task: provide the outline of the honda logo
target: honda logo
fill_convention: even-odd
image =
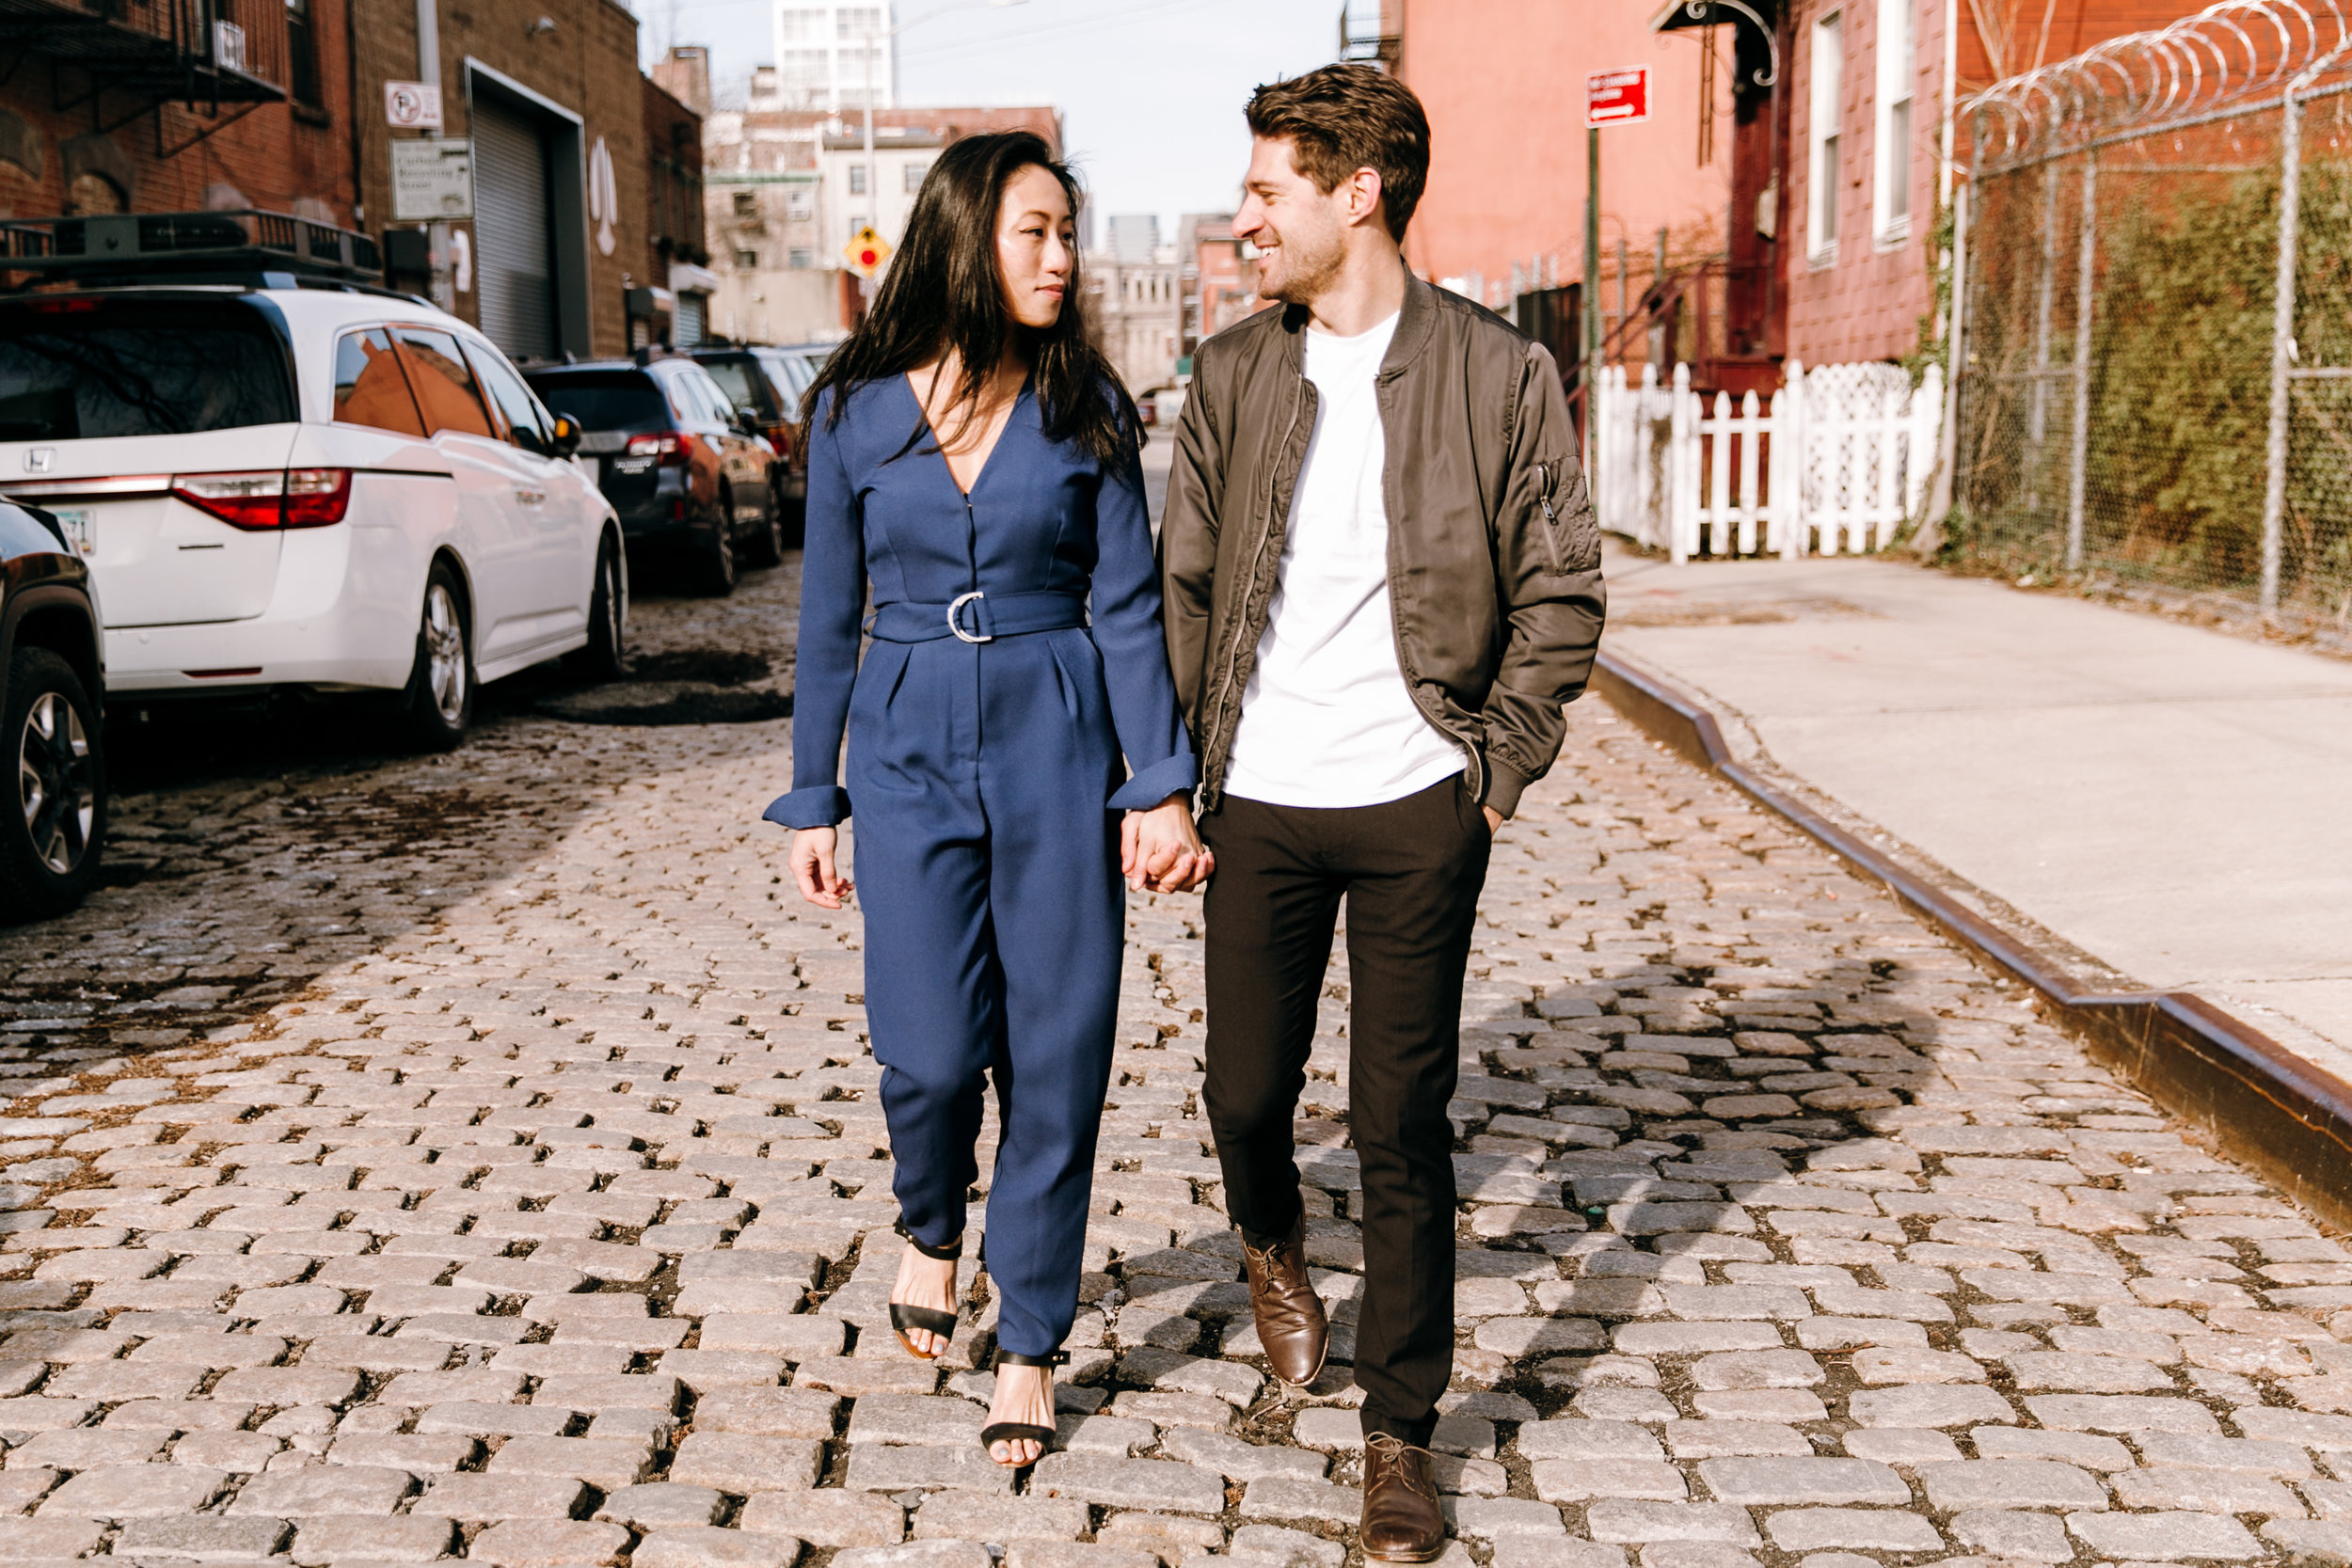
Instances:
[[[36,473],[45,473],[52,469],[56,454],[56,449],[47,447],[33,448],[25,453],[24,464],[26,471]]]

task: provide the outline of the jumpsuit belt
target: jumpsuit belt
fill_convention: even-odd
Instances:
[[[968,643],[985,642],[996,637],[1023,635],[1088,626],[1086,594],[1046,590],[992,595],[977,589],[947,602],[899,601],[878,606],[867,631],[877,640],[903,643],[918,643],[953,637]]]

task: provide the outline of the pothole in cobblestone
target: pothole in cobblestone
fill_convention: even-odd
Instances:
[[[765,656],[745,650],[708,648],[690,648],[633,654],[628,659],[628,680],[634,682],[691,682],[725,687],[740,686],[763,680],[772,672],[771,662]]]
[[[628,681],[545,696],[534,705],[544,715],[580,723],[651,726],[755,722],[790,717],[794,707],[791,693],[721,686],[700,681]]]
[[[629,673],[624,680],[592,688],[550,690],[532,705],[540,713],[575,722],[645,726],[753,722],[790,717],[792,693],[755,688],[772,673],[770,659],[755,652],[717,648],[687,648],[638,654],[629,658]]]

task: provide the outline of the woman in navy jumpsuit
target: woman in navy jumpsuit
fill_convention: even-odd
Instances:
[[[1188,798],[1196,770],[1166,662],[1152,540],[1132,423],[1110,459],[1053,436],[1034,376],[1023,385],[967,495],[904,373],[821,388],[807,425],[806,536],[795,698],[793,788],[766,816],[795,830],[829,827],[855,815],[856,882],[866,914],[866,1006],[891,1139],[903,1228],[924,1257],[953,1257],[961,1241],[986,1077],[999,1097],[999,1146],[986,1210],[985,1269],[999,1297],[997,1346],[1008,1361],[1041,1365],[1057,1353],[1074,1318],[1096,1138],[1111,1060],[1124,933],[1120,814]],[[1092,391],[1133,419],[1113,388],[1097,383]],[[871,645],[858,657],[869,589]],[[846,730],[846,788],[834,781]]]

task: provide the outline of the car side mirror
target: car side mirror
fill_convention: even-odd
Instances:
[[[760,433],[757,418],[752,411],[739,409],[733,421],[734,427],[739,433],[748,437],[757,436]]]
[[[555,414],[552,419],[550,429],[552,455],[559,458],[568,458],[576,452],[581,441],[582,431],[577,420],[568,415]]]

